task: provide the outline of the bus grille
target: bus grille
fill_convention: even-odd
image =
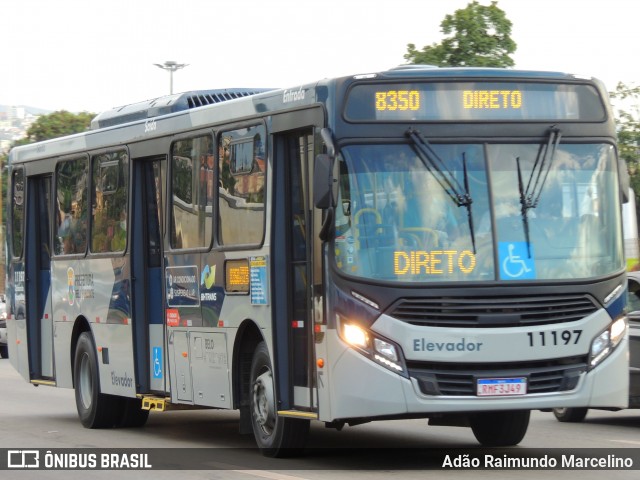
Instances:
[[[577,321],[597,311],[598,307],[595,302],[588,294],[577,295],[554,295],[499,297],[446,297],[411,299],[401,299],[389,309],[388,314],[392,317],[414,325],[437,327],[451,327],[474,328],[524,326],[542,325]]]
[[[407,365],[410,377],[417,379],[422,394],[444,396],[476,396],[476,380],[480,378],[503,378],[526,377],[528,385],[526,390],[528,394],[557,392],[572,390],[576,387],[580,377],[587,369],[587,356],[578,356],[561,359],[523,362],[493,363],[477,365],[472,368],[468,364],[436,363],[408,361]]]

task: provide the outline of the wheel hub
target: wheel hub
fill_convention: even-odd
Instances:
[[[273,379],[270,369],[256,378],[253,387],[253,412],[257,423],[266,434],[271,435],[274,429],[276,417],[275,408],[275,404],[273,392]]]

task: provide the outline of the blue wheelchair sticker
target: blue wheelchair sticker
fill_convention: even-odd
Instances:
[[[527,242],[499,242],[498,246],[498,250],[500,266],[500,278],[503,280],[522,280],[535,279],[536,277],[533,246],[528,246]]]
[[[153,366],[152,364],[153,372],[153,378],[159,379],[163,377],[163,373],[162,370],[163,366],[162,351],[162,347],[153,347]]]

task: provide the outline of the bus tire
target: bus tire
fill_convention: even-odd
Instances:
[[[528,427],[530,416],[530,410],[524,410],[522,411],[501,411],[481,413],[474,415],[470,417],[470,424],[475,437],[483,446],[492,447],[503,447],[517,445],[524,437]]]
[[[553,411],[554,415],[559,422],[576,423],[583,421],[587,414],[589,408],[584,408],[554,408]]]
[[[117,425],[120,428],[139,428],[145,425],[149,416],[149,410],[142,409],[142,400],[137,398],[123,398],[122,414]]]
[[[7,345],[3,345],[1,346],[0,347],[0,357],[3,358],[8,358],[8,347]]]
[[[250,373],[250,399],[251,421],[253,431],[256,442],[263,455],[270,457],[283,457],[299,455],[303,451],[309,431],[309,420],[289,418],[278,416],[275,397],[275,390],[272,365],[266,344],[262,341],[257,347],[253,356]]]
[[[82,425],[86,428],[94,429],[101,428],[109,428],[114,426],[123,409],[122,398],[100,393],[100,384],[98,372],[97,354],[91,334],[83,331],[79,336],[75,352],[73,372],[74,376],[75,396],[77,409]]]

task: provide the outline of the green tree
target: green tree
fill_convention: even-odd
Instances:
[[[427,64],[439,66],[512,67],[514,62],[510,55],[515,52],[517,45],[510,37],[512,25],[511,21],[507,19],[505,12],[497,6],[497,1],[492,1],[490,6],[480,5],[477,1],[473,1],[466,8],[457,10],[453,15],[446,15],[440,26],[442,34],[451,35],[444,39],[441,43],[423,47],[419,52],[413,43],[407,44],[407,53],[403,56],[410,64]]]
[[[620,157],[626,162],[630,176],[631,184],[636,196],[636,203],[640,206],[640,86],[630,86],[623,83],[619,82],[614,92],[610,92],[610,97],[614,100],[618,100],[618,107],[615,113],[618,133],[618,152]]]
[[[76,114],[62,110],[46,115],[40,116],[30,127],[27,131],[27,136],[24,143],[30,143],[42,141],[85,131],[89,129],[90,123],[95,114],[87,112],[83,112]]]

